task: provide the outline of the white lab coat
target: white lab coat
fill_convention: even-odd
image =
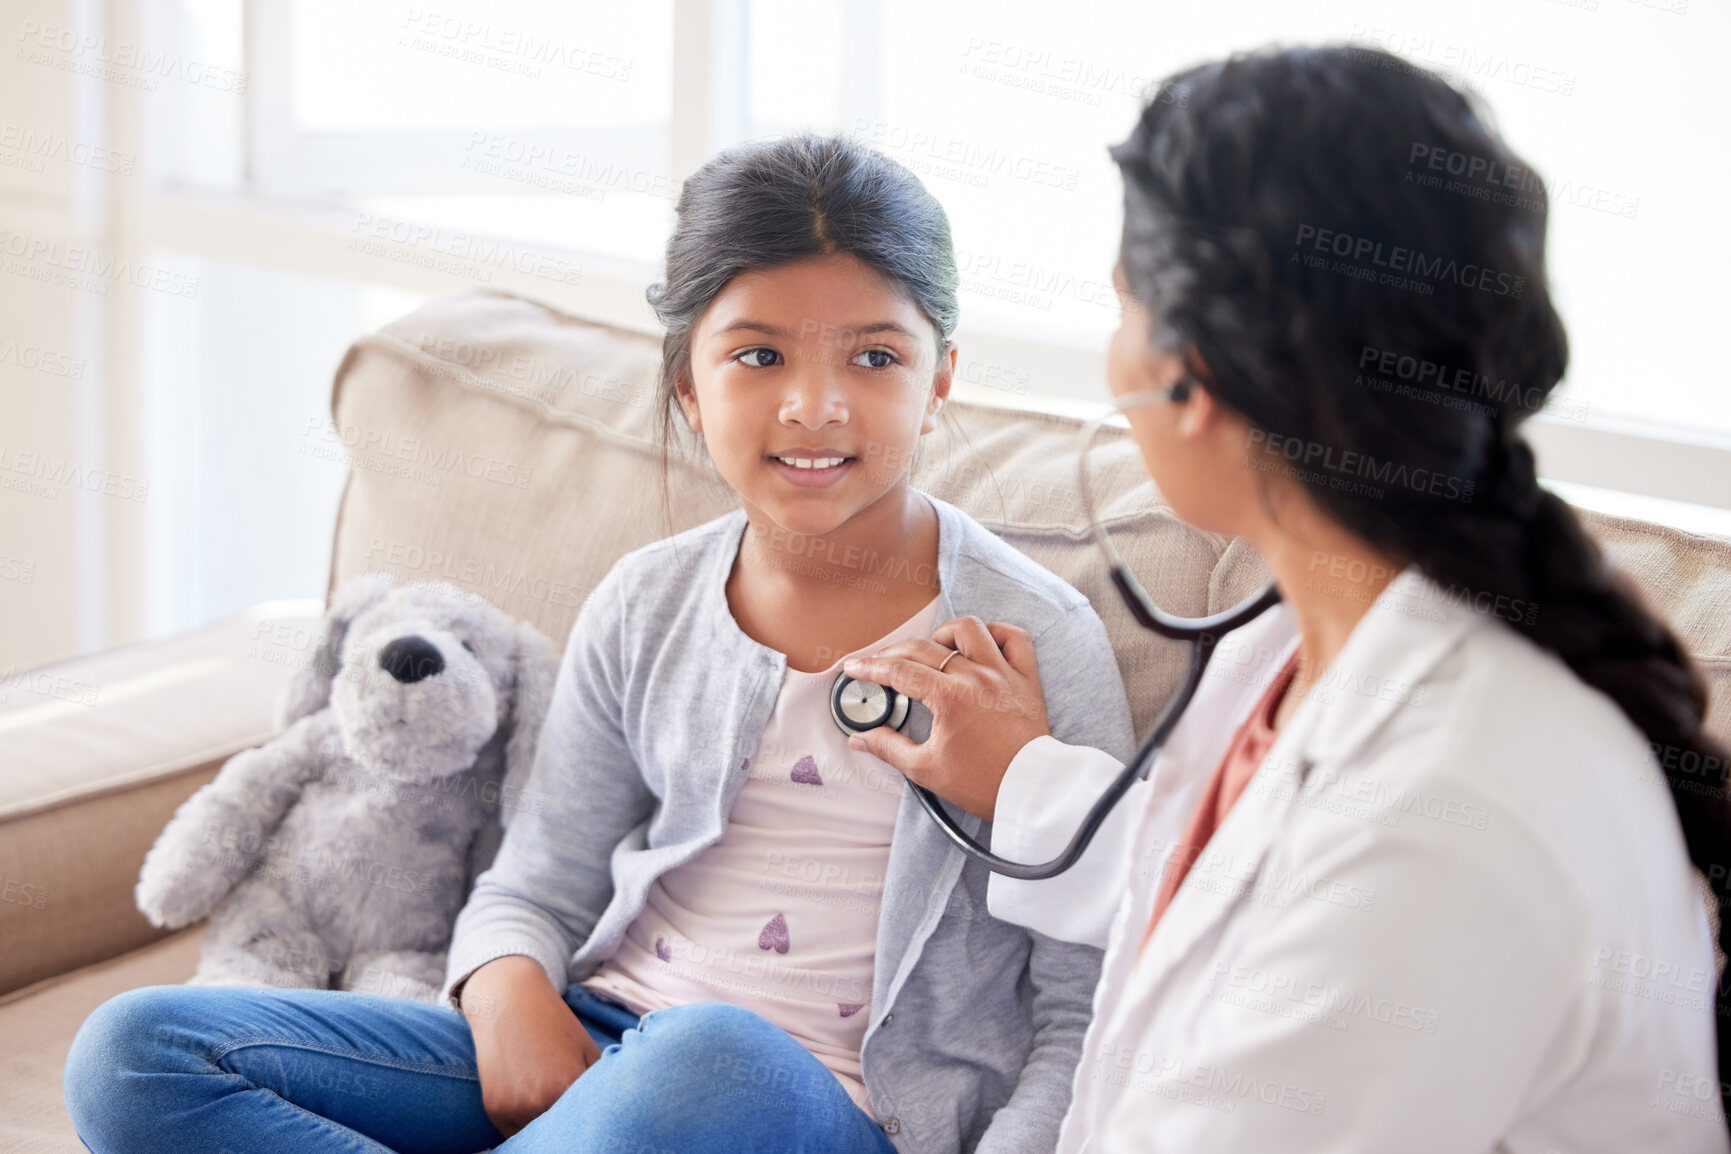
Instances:
[[[1148,783],[1135,786],[1074,870],[1044,882],[990,881],[991,912],[1056,937],[1102,945],[1107,954],[1059,1154],[1358,1151],[1547,1153],[1726,1152],[1714,1044],[1714,958],[1706,914],[1664,780],[1644,740],[1613,704],[1494,616],[1513,606],[1474,611],[1409,569],[1384,592],[1278,741],[1189,874],[1141,956],[1137,955],[1167,859],[1234,732],[1298,643],[1294,621],[1284,605],[1227,638]],[[1016,757],[999,792],[992,849],[1023,861],[1054,857],[1120,765],[1105,754],[1041,738]]]

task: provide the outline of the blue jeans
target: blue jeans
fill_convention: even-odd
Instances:
[[[454,1009],[356,993],[322,990],[163,986],[128,991],[100,1006],[80,1028],[66,1063],[64,1095],[79,1136],[95,1154],[310,1152],[462,1154],[496,1148],[503,1154],[709,1154],[715,1152],[894,1154],[889,1140],[825,1067],[791,1036],[756,1013],[723,1003],[699,1003],[639,1016],[574,984],[564,998],[603,1054],[542,1116],[506,1141],[484,1113],[469,1025]]]

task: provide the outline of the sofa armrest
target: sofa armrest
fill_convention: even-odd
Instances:
[[[227,758],[274,736],[276,701],[290,673],[315,655],[319,601],[269,602],[201,629],[0,678],[0,993],[125,952],[161,936],[135,909],[132,892],[144,856],[179,803],[213,776]]]

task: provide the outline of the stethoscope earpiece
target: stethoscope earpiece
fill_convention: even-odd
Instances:
[[[910,699],[890,687],[840,674],[833,684],[830,696],[831,717],[845,735],[865,732],[886,725],[899,731],[906,722],[910,711]]]

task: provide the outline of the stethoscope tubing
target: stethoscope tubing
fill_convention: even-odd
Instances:
[[[1075,835],[1057,856],[1043,863],[1021,863],[997,855],[966,831],[933,791],[909,781],[918,800],[937,826],[962,853],[1000,875],[1019,880],[1045,880],[1071,869],[1081,858],[1104,822],[1136,781],[1147,776],[1197,690],[1221,635],[1257,617],[1279,601],[1278,589],[1272,583],[1254,597],[1224,613],[1197,619],[1173,618],[1148,605],[1161,623],[1161,635],[1191,641],[1191,656],[1184,679],[1163,710],[1152,731],[1085,816]],[[1120,588],[1139,588],[1127,571],[1115,567],[1112,577]]]
[[[1087,474],[1086,453],[1099,429],[1113,413],[1085,424],[1078,437],[1078,486],[1091,534],[1106,557],[1112,582],[1139,625],[1166,638],[1190,642],[1191,653],[1185,678],[1165,707],[1150,734],[1087,813],[1073,838],[1057,856],[1043,863],[1020,863],[995,854],[964,829],[932,790],[910,782],[923,808],[957,849],[994,872],[1016,880],[1045,880],[1067,871],[1079,861],[1110,814],[1139,778],[1146,778],[1199,687],[1221,636],[1246,624],[1280,602],[1279,588],[1272,582],[1254,596],[1224,612],[1197,618],[1178,617],[1162,611],[1137,581],[1112,544],[1096,512]],[[1126,395],[1115,403],[1119,411],[1155,402],[1173,395],[1170,389]]]

